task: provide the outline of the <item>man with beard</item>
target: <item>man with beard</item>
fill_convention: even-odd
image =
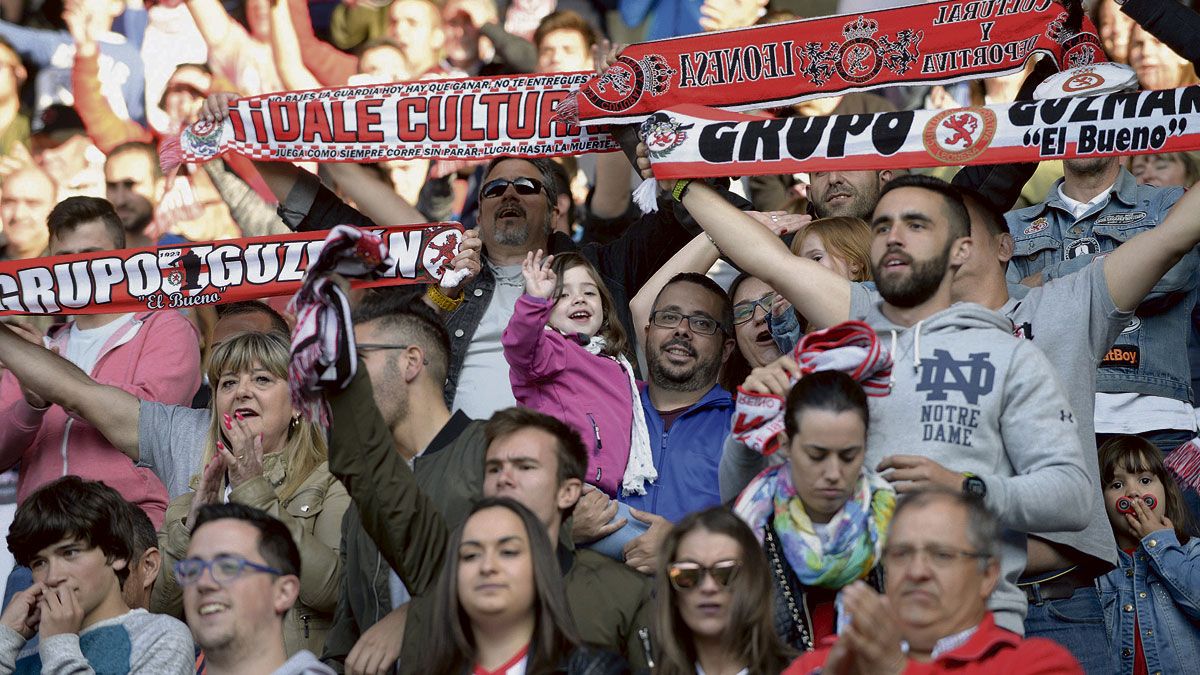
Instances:
[[[149,143],[129,142],[115,148],[108,155],[104,165],[106,197],[113,206],[125,230],[126,247],[139,248],[153,245],[157,243],[144,233],[154,217],[154,209],[163,191],[163,178],[157,162],[157,154]]]
[[[870,171],[844,171],[835,170],[811,173],[808,194],[813,213],[819,218],[842,216],[852,217],[869,221],[883,186],[894,177],[892,170]]]
[[[972,245],[968,213],[959,194],[946,183],[919,175],[894,179],[884,187],[873,217],[872,261],[881,299],[865,316],[893,357],[891,394],[873,399],[867,463],[883,471],[901,493],[935,485],[978,494],[1008,529],[1001,550],[1002,581],[990,604],[999,626],[1021,633],[1027,600],[1015,584],[1026,563],[1025,533],[1075,531],[1087,526],[1097,496],[1088,477],[1072,410],[1043,354],[1029,342],[1012,340],[1012,323],[999,314],[970,303],[951,304],[951,286],[956,272],[969,258]],[[720,213],[703,186],[692,184],[684,195],[685,206],[694,213]],[[735,240],[745,228],[710,227],[711,217],[700,222],[719,244]],[[831,325],[847,318],[814,301],[822,325]],[[828,280],[829,291],[848,300],[849,285]]]
[[[1136,434],[1153,442],[1165,455],[1196,435],[1196,425],[1188,360],[1179,356],[1186,354],[1191,312],[1196,303],[1200,256],[1194,248],[1170,269],[1137,307],[1137,315],[1129,328],[1123,331],[1100,364],[1096,380],[1095,430],[1098,444],[1111,434]],[[1008,272],[1008,280],[1033,286],[1076,273],[1097,257],[1104,256],[1139,233],[1151,230],[1160,225],[1183,193],[1181,188],[1138,185],[1135,178],[1113,158],[1066,160],[1063,177],[1052,188],[1043,203],[1008,213],[1006,219],[1015,244]],[[1200,503],[1189,493],[1189,506],[1195,514]]]

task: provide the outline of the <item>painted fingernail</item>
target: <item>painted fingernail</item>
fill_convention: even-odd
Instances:
[[[225,447],[222,441],[217,441],[216,446],[219,450],[225,450]]]
[[[230,415],[226,413],[227,414],[223,414],[223,421],[225,426],[227,430],[231,430],[232,426],[232,420]]]
[[[244,420],[243,415],[242,413],[236,411],[235,416],[239,422]]]

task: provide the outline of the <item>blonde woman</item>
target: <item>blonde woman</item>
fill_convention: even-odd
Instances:
[[[341,575],[339,552],[342,517],[351,500],[342,485],[329,473],[326,461],[327,448],[322,428],[306,420],[292,407],[287,378],[289,347],[286,337],[271,333],[244,333],[220,343],[210,354],[207,375],[213,389],[210,430],[199,473],[191,479],[195,491],[176,498],[169,505],[159,540],[164,559],[151,602],[151,611],[182,615],[182,591],[171,571],[175,562],[185,557],[197,509],[206,504],[234,502],[260,508],[287,525],[300,548],[302,564],[300,598],[285,620],[284,642],[289,655],[305,649],[320,655],[336,606]],[[221,603],[239,601],[222,593],[202,608],[202,620],[220,622],[229,608]]]

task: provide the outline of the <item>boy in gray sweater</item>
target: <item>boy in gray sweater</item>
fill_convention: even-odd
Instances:
[[[18,563],[32,569],[34,585],[16,595],[0,617],[0,673],[124,672],[185,675],[194,672],[193,642],[186,625],[171,617],[128,608],[121,592],[133,555],[134,527],[127,504],[116,491],[99,482],[67,476],[39,488],[18,508],[8,536],[9,547]],[[39,639],[36,647],[26,643],[36,634]]]

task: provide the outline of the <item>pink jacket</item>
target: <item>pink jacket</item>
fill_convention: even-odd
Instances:
[[[57,405],[38,410],[26,402],[17,379],[7,371],[0,380],[0,472],[20,463],[17,497],[20,504],[33,490],[66,474],[102,481],[148,513],[156,528],[161,526],[168,501],[166,489],[150,469],[138,466],[108,442],[94,426]],[[199,334],[191,322],[176,310],[135,314],[107,341],[91,374],[94,380],[126,390],[141,399],[188,406],[200,384]],[[55,328],[50,341],[51,349],[64,354],[69,334],[68,324]]]
[[[591,354],[578,342],[546,327],[554,302],[524,294],[517,301],[514,313],[502,337],[505,358],[509,362],[511,387],[518,403],[563,421],[580,433],[589,454],[586,482],[600,488],[611,497],[617,497],[630,452],[634,402],[628,376],[621,365],[611,358]]]

